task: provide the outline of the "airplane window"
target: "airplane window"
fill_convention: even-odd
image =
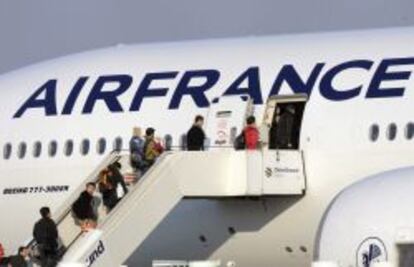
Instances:
[[[57,152],[58,145],[56,141],[51,141],[49,144],[48,152],[50,157],[52,157],[56,156]]]
[[[101,155],[105,153],[106,147],[106,140],[104,138],[100,138],[97,143],[97,153]]]
[[[123,141],[121,137],[116,137],[118,138],[115,138],[113,145],[113,150],[116,151],[121,151],[123,148]]]
[[[410,140],[414,137],[414,123],[411,122],[407,124],[405,134],[407,139]]]
[[[376,142],[378,140],[379,136],[379,126],[376,124],[375,124],[371,126],[370,131],[370,139],[372,142]]]
[[[20,143],[18,150],[18,157],[19,159],[23,159],[25,156],[26,155],[27,147],[26,143],[22,142],[23,143]]]
[[[12,145],[9,143],[8,143],[4,145],[3,152],[3,158],[7,160],[10,159],[12,152]]]
[[[393,123],[388,126],[387,135],[388,139],[391,141],[395,140],[397,133],[397,127],[395,123]]]
[[[164,138],[165,150],[170,151],[172,150],[173,141],[173,137],[169,134],[167,134]]]
[[[81,154],[84,155],[84,156],[88,154],[90,149],[90,141],[87,139],[83,139],[81,143]]]
[[[181,150],[186,150],[187,148],[187,138],[186,134],[182,134],[181,136],[180,145]]]
[[[64,152],[66,156],[71,156],[73,152],[74,146],[74,142],[71,140],[67,140],[65,146]]]
[[[38,141],[34,143],[33,148],[33,156],[36,158],[40,157],[42,148],[41,143],[42,142]]]

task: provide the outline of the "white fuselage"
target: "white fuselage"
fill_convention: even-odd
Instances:
[[[0,158],[0,241],[10,252],[31,237],[32,225],[38,217],[38,208],[47,204],[56,209],[111,149],[114,138],[123,137],[125,149],[134,126],[155,128],[159,136],[172,135],[174,146],[179,146],[181,137],[189,128],[195,115],[207,115],[208,109],[202,94],[210,103],[213,98],[222,96],[235,81],[250,69],[237,88],[247,90],[257,102],[255,113],[257,118],[263,117],[264,106],[259,102],[265,102],[284,67],[291,65],[303,81],[307,81],[313,71],[316,75],[306,107],[301,130],[300,148],[304,153],[307,182],[306,195],[295,198],[284,197],[255,200],[184,200],[166,219],[130,259],[131,266],[141,263],[149,264],[151,259],[201,259],[210,258],[235,261],[237,266],[252,267],[288,266],[293,267],[309,266],[313,256],[313,249],[319,223],[332,199],[347,186],[369,175],[400,167],[413,165],[412,149],[413,141],[407,140],[404,132],[407,124],[412,121],[414,92],[413,81],[409,75],[396,77],[392,80],[381,72],[410,73],[414,70],[414,28],[403,29],[260,38],[118,47],[81,54],[44,63],[5,75],[0,80],[0,149],[10,142],[12,148],[11,159]],[[105,84],[103,91],[112,91],[125,85],[125,90],[115,97],[109,97],[109,102],[89,99],[91,111],[86,108],[92,89],[103,76],[116,77],[119,81]],[[303,93],[298,91],[303,85],[285,82],[274,93],[282,94]],[[14,116],[34,92],[54,78],[56,83],[51,82],[19,116]],[[89,77],[74,101],[67,101],[74,87],[81,77]],[[379,86],[383,90],[401,87],[403,91],[393,91],[395,96],[383,95],[373,82],[374,78],[383,78]],[[392,122],[397,125],[397,135],[394,141],[387,140],[387,128]],[[138,105],[137,95],[147,90],[158,90],[161,95],[153,97],[144,97]],[[379,139],[375,142],[370,141],[370,127],[376,123],[380,128]],[[103,155],[98,155],[96,145],[99,138],[105,138],[108,147]],[[88,155],[81,155],[80,148],[82,139],[89,139],[91,146]],[[69,191],[44,192],[38,187],[69,186]],[[74,140],[74,153],[70,156],[64,155],[64,147],[67,140]],[[42,153],[38,159],[33,156],[33,144],[38,141],[42,143]],[[56,141],[58,145],[56,157],[47,155],[50,141]],[[21,142],[27,143],[27,153],[22,159],[18,159],[18,148]],[[207,85],[200,95],[189,93],[185,88]],[[404,57],[404,62],[392,61],[385,70],[380,68],[385,60]],[[149,85],[145,89],[145,81],[149,73],[156,73]],[[336,66],[346,66],[334,74]],[[233,236],[229,232],[229,227],[237,231]],[[205,236],[206,242],[200,242],[199,236]],[[297,81],[293,74],[285,76]]]

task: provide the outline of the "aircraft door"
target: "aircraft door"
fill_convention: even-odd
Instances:
[[[268,100],[265,111],[263,123],[262,127],[267,131],[268,135],[264,141],[263,150],[263,189],[265,194],[299,194],[305,190],[306,183],[305,167],[303,153],[300,149],[300,134],[303,114],[307,99],[306,95],[295,95],[291,96],[273,97]]]
[[[207,120],[207,136],[210,140],[210,144],[211,148],[233,148],[234,141],[237,135],[240,134],[245,124],[245,118],[253,114],[254,106],[252,102],[248,96],[226,96],[220,98],[217,102],[212,104],[208,113]]]
[[[266,106],[263,125],[269,133],[265,143],[269,149],[290,150],[298,150],[299,148],[300,134],[304,110],[306,103],[307,97],[303,95],[293,95],[295,96],[275,97],[269,99]]]

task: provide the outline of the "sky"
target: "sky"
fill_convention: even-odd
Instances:
[[[405,26],[414,25],[414,0],[203,0],[71,0],[67,1],[53,0],[0,0],[0,74],[37,62],[82,51],[115,45],[121,43],[126,44],[231,37],[273,35],[291,33],[312,32]]]

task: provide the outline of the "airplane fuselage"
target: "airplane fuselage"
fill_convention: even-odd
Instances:
[[[413,28],[402,29],[309,35],[255,38],[217,41],[129,46],[85,53],[44,63],[5,75],[0,80],[0,121],[3,126],[0,132],[0,147],[4,150],[0,163],[0,242],[9,250],[15,249],[29,238],[40,207],[47,204],[55,210],[111,149],[114,141],[121,137],[126,148],[134,126],[155,128],[159,136],[171,135],[176,149],[181,146],[181,137],[189,128],[195,115],[208,115],[208,109],[214,99],[229,95],[249,95],[256,105],[255,114],[259,121],[264,115],[264,105],[270,95],[309,94],[304,114],[300,137],[300,148],[303,152],[307,183],[306,194],[301,197],[279,197],[254,200],[184,200],[165,220],[129,260],[132,266],[143,264],[147,267],[152,259],[201,259],[210,258],[236,262],[238,266],[282,266],[299,267],[308,266],[313,259],[315,239],[321,219],[333,198],[346,187],[370,175],[392,169],[412,165],[414,160],[411,154],[412,141],[407,138],[404,131],[411,121],[413,92],[411,74],[414,68]],[[373,142],[370,138],[373,124],[379,126],[379,138]],[[395,139],[388,137],[390,124],[398,126]],[[41,155],[33,155],[36,142],[41,144]],[[88,153],[80,153],[86,139],[90,147]],[[73,152],[66,153],[68,141],[73,143]],[[11,150],[10,158],[6,158],[6,147],[10,144]]]

